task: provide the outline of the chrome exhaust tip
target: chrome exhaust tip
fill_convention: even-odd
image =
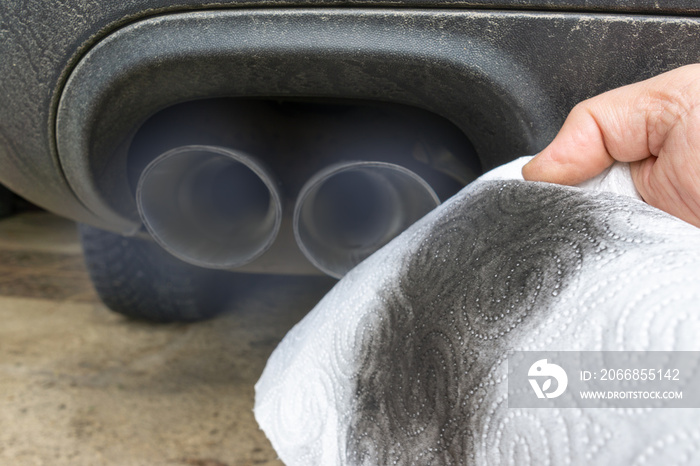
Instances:
[[[312,264],[328,275],[339,278],[434,208],[440,204],[439,198],[429,184],[414,172],[396,164],[373,161],[337,163],[318,172],[302,187],[295,206],[293,221],[294,233],[299,248]]]
[[[207,268],[222,269],[233,269],[253,261],[271,247],[279,231],[282,218],[281,196],[274,178],[260,162],[245,153],[223,147],[206,145],[189,145],[175,148],[160,155],[148,165],[140,176],[136,192],[137,207],[143,223],[156,242],[173,255],[191,264]]]

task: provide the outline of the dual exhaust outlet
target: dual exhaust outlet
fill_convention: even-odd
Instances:
[[[257,259],[273,245],[282,226],[284,198],[275,177],[263,163],[250,155],[224,147],[207,145],[190,145],[175,148],[160,155],[147,166],[139,179],[136,195],[137,206],[143,223],[156,242],[169,252],[182,260],[201,267],[230,270],[240,267]],[[311,263],[326,274],[339,278],[439,204],[439,198],[429,184],[416,173],[400,165],[376,161],[358,161],[333,164],[316,173],[303,185],[297,197],[293,212],[293,230],[298,247]]]

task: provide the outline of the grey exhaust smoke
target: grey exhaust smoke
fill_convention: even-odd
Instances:
[[[383,162],[347,162],[330,166],[314,175],[302,188],[296,203],[293,222],[295,237],[302,252],[318,268],[329,275],[340,278],[352,268],[392,239],[439,204],[439,199],[428,183],[415,173],[401,166]]]
[[[151,235],[163,248],[184,261],[206,268],[232,269],[253,261],[272,245],[280,228],[282,213],[281,197],[274,179],[257,160],[241,152],[217,146],[192,145],[179,147],[161,154],[145,168],[139,180],[136,195],[138,209],[142,220]]]

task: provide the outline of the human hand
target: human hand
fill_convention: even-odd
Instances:
[[[647,203],[700,227],[700,64],[682,67],[641,82],[615,89],[579,103],[571,112],[554,140],[539,154],[523,167],[522,173],[526,180],[574,185],[598,175],[615,161],[630,162],[631,173],[636,188]]]

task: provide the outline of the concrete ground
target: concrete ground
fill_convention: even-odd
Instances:
[[[98,300],[87,276],[73,224],[44,212],[27,212],[0,222],[0,465],[178,465],[201,466],[270,465],[281,464],[253,417],[254,386],[270,353],[288,330],[308,312],[333,284],[333,280],[317,277],[282,278],[265,276],[257,279],[233,300],[224,316],[199,324],[152,325],[129,320],[107,310]]]

